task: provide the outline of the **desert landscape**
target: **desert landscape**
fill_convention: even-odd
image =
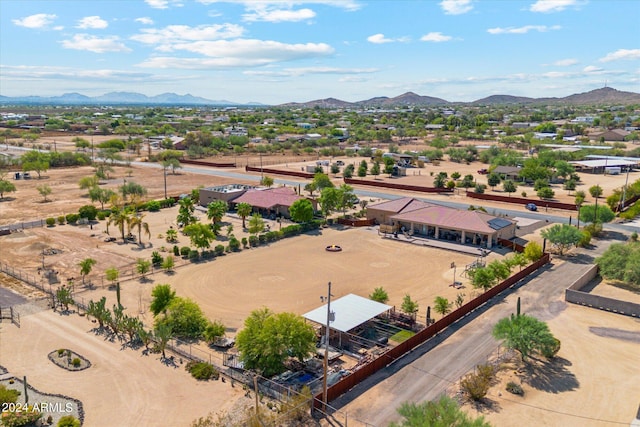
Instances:
[[[0,261],[37,278],[43,286],[58,286],[73,278],[75,298],[84,303],[106,296],[108,306],[115,303],[115,293],[104,278],[104,270],[113,267],[120,269],[121,299],[126,309],[149,325],[154,321],[149,309],[151,288],[160,283],[170,283],[179,295],[197,300],[207,317],[223,322],[232,338],[252,310],[262,307],[301,314],[320,306],[328,281],[336,298],[352,293],[366,297],[378,286],[388,291],[390,305],[399,306],[406,294],[419,303],[418,321],[424,322],[426,309],[438,295],[453,301],[460,292],[468,298],[475,294],[459,266],[455,279],[463,284],[462,290],[450,286],[455,274],[450,262],[463,267],[477,259],[471,255],[420,246],[380,236],[375,227],[354,229],[336,226],[199,263],[178,259],[174,273],[155,271],[143,280],[135,271],[136,258],[149,258],[154,250],[165,256],[171,248],[164,238],[168,228],[176,227],[177,207],[146,213],[144,219],[149,224],[150,236],[142,235],[142,244],[104,241],[108,234],[105,220],[90,224],[31,228],[1,238]],[[249,404],[241,388],[218,382],[198,383],[186,371],[161,364],[158,355],[143,356],[137,351],[106,341],[91,330],[96,326],[77,314],[63,315],[44,308],[24,312],[21,328],[5,323],[0,330],[0,361],[12,373],[28,376],[33,387],[82,399],[88,426],[114,425],[123,416],[142,425],[152,424],[163,408],[171,408],[171,415],[163,416],[169,425],[186,425],[193,419],[212,413],[239,412]],[[581,381],[561,398],[567,413],[575,413],[582,399],[605,399],[608,394],[596,379],[583,379],[605,357],[610,363],[602,367],[601,381],[622,381],[632,392],[636,386],[630,379],[634,370],[633,355],[640,345],[635,338],[594,337],[590,326],[637,332],[638,323],[636,319],[570,306],[550,321],[550,327],[563,343],[560,355],[577,369],[565,368]],[[81,177],[91,175],[94,169],[85,167],[47,171],[42,179],[16,181],[18,191],[0,203],[2,225],[66,214],[90,202],[77,183]],[[497,425],[508,425],[517,419],[534,421],[540,416],[536,406],[552,409],[558,400],[558,390],[550,386],[549,390],[528,389],[522,405],[497,395],[489,397],[500,404],[480,412]],[[149,198],[162,198],[165,190],[161,170],[134,164],[115,168],[112,178],[102,185],[115,190],[127,178],[147,187]],[[256,183],[260,175],[246,175],[244,180],[217,175],[193,173],[191,168],[167,176],[168,195],[188,193],[192,188],[233,183]],[[92,368],[80,373],[62,371],[46,361],[46,353],[61,347],[73,348],[92,362]],[[465,165],[442,162],[437,166],[409,170],[416,173],[394,181],[430,187],[433,179],[429,172],[447,171],[473,174],[480,164]],[[637,405],[633,392],[617,399],[618,405],[602,405],[592,417],[614,421],[630,418],[622,413]],[[539,230],[546,225],[545,214],[568,218],[570,213],[552,209],[538,213],[539,225],[522,239],[541,241]],[[624,177],[582,175],[584,189],[603,180],[614,189]],[[237,215],[225,215],[223,231],[230,225],[238,238],[248,235]],[[638,300],[638,296],[602,283],[593,292]],[[89,256],[98,261],[82,285],[78,263]],[[2,276],[4,286],[35,298],[40,295]],[[221,365],[222,354],[202,344],[193,348]],[[469,203],[462,193],[433,196],[433,201],[443,200]],[[45,182],[55,189],[45,203],[35,187]],[[55,269],[60,282],[49,285],[39,269]],[[485,204],[490,210],[525,208],[498,203]],[[298,170],[310,161],[269,166]],[[102,389],[114,391],[108,406],[103,403]],[[324,250],[325,246],[339,244],[344,250],[335,254]],[[570,416],[562,425],[587,425]],[[508,252],[493,251],[487,261],[501,258]],[[573,198],[560,189],[557,199],[567,201]],[[504,382],[524,373],[510,373],[500,378]],[[178,245],[188,245],[188,238],[180,233]],[[206,213],[197,210],[196,215],[206,222]],[[281,224],[266,220],[273,230]],[[382,199],[364,198],[373,205]],[[27,332],[31,340],[17,339]],[[218,241],[224,244],[226,237],[223,232]],[[348,421],[359,425],[357,416]],[[389,180],[383,176],[365,179]],[[109,234],[118,237],[118,231],[112,229]],[[565,261],[555,258],[554,266]],[[616,347],[606,345],[615,339]],[[331,178],[339,184],[339,175]]]

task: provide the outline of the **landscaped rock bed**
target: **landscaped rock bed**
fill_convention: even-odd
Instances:
[[[70,350],[66,349],[59,349],[52,352],[48,354],[48,359],[58,366],[64,369],[71,371],[78,371],[86,369],[90,367],[91,365],[90,361],[78,354]]]
[[[83,424],[84,422],[84,411],[82,401],[64,395],[44,393],[39,391],[31,386],[27,385],[29,404],[32,405],[43,414],[41,421],[42,425],[56,425],[60,418],[67,415],[72,415]],[[24,386],[22,380],[11,376],[10,378],[0,379],[0,384],[4,385],[9,389],[17,390],[21,393],[18,399],[18,403],[24,403]],[[51,415],[51,424],[45,422]]]

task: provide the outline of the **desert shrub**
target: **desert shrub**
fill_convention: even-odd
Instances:
[[[51,217],[47,218],[45,219],[47,220],[45,220],[48,227],[52,227],[54,226],[56,222],[55,218]]]
[[[184,246],[180,248],[180,255],[184,257],[188,257],[191,251],[191,248],[187,246]]]
[[[61,215],[62,216],[58,216],[57,220],[59,225],[64,225],[66,221],[66,220],[65,216]]]
[[[73,366],[77,368],[78,367],[80,366],[81,362],[80,358],[77,357],[73,359],[71,363],[72,363]]]
[[[258,240],[260,244],[265,244],[267,242],[267,238],[266,234],[261,234],[258,236]]]
[[[511,393],[513,394],[520,395],[520,396],[524,395],[524,391],[520,385],[514,382],[508,382],[506,386],[506,390]]]
[[[20,394],[20,392],[16,390],[10,389],[8,389],[5,385],[1,384],[0,385],[0,404],[10,403],[14,403],[17,402],[18,397]]]
[[[175,256],[179,256],[180,254],[180,248],[176,245],[174,245],[173,248],[173,252]]]
[[[247,237],[242,237],[241,241],[243,248],[247,248],[248,246],[248,241]]]
[[[186,364],[186,370],[196,379],[200,380],[219,379],[219,373],[217,369],[212,365],[208,363],[204,362],[199,362],[191,361]]]
[[[487,186],[483,184],[479,184],[479,183],[475,185],[475,193],[482,194],[485,192]]]
[[[165,208],[174,206],[176,202],[175,199],[171,198],[167,198],[167,199],[160,200],[160,204],[162,208]]]
[[[68,214],[65,216],[67,223],[74,225],[78,221],[79,217],[79,214],[71,213],[72,214]]]
[[[250,235],[249,238],[249,243],[251,247],[255,247],[258,246],[259,242],[259,241],[258,237],[254,235]]]
[[[461,381],[461,388],[472,401],[481,401],[486,395],[493,380],[495,373],[495,369],[490,365],[479,365],[476,372],[466,375]]]
[[[61,348],[62,349],[58,349],[57,352],[59,357],[62,357],[64,354],[66,350]]]
[[[590,233],[592,237],[598,237],[602,232],[603,228],[601,223],[589,223],[583,227],[583,231],[585,232],[589,232]]]
[[[561,345],[561,341],[559,339],[555,338],[553,344],[546,346],[542,346],[541,351],[542,355],[547,359],[555,357],[560,349]]]
[[[81,218],[85,218],[91,221],[95,220],[97,216],[98,212],[98,210],[95,206],[91,205],[85,205],[80,208],[79,209],[78,213]]]
[[[218,245],[216,245],[214,249],[215,253],[216,256],[220,256],[224,255],[225,251],[225,249],[224,245],[220,244]]]
[[[158,251],[153,251],[152,253],[151,260],[153,265],[156,266],[162,264],[163,260],[163,258]]]
[[[235,237],[231,237],[231,238],[229,241],[229,246],[231,251],[235,252],[239,250],[241,245],[239,240]]]
[[[106,213],[103,211],[99,211],[97,214],[97,219],[101,221],[105,220],[106,218]]]
[[[80,421],[77,419],[72,415],[67,415],[62,417],[61,417],[57,424],[57,427],[80,427],[81,425]]]
[[[23,409],[22,411],[8,411],[2,412],[2,426],[9,427],[29,426],[33,425],[42,417],[42,413],[34,409],[33,405],[29,405],[27,410]]]
[[[161,204],[159,201],[153,200],[146,203],[146,209],[151,212],[158,212],[161,208]]]
[[[586,231],[583,230],[581,239],[580,240],[578,243],[578,246],[582,247],[586,247],[590,245],[591,237],[592,237],[590,232]]]
[[[200,255],[199,251],[195,249],[190,251],[188,255],[188,259],[191,261],[196,261],[199,259]]]
[[[283,234],[284,237],[288,237],[300,234],[302,230],[301,226],[297,224],[293,224],[285,227],[281,230]]]

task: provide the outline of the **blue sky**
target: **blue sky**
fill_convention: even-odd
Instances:
[[[377,96],[393,97],[408,91],[453,101],[470,101],[499,93],[532,97],[565,96],[607,86],[640,93],[640,0],[434,0],[430,1],[322,0],[166,0],[64,1],[0,0],[0,94],[7,96],[55,96],[75,91],[92,97],[113,91],[139,92],[149,96],[170,92],[199,96],[213,100],[275,104],[301,102],[330,97],[353,102]]]

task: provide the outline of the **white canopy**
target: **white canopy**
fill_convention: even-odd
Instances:
[[[392,307],[369,299],[352,294],[349,294],[331,302],[331,311],[335,313],[335,320],[330,323],[330,328],[343,332],[347,332],[375,317],[380,314],[392,309]],[[326,304],[303,315],[303,317],[315,323],[326,325],[327,319],[327,306]]]

